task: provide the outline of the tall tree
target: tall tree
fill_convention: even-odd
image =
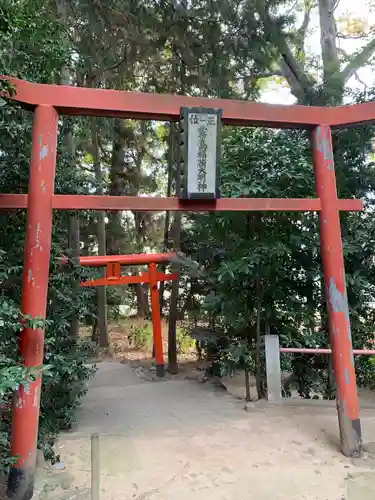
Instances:
[[[96,292],[98,309],[98,317],[97,324],[99,332],[99,345],[102,347],[108,347],[109,343],[107,307],[107,294],[106,287],[98,287]],[[101,157],[99,143],[99,137],[98,120],[94,118],[91,121],[91,135],[92,155],[94,167],[95,179],[97,187],[97,195],[103,195],[104,191],[103,184],[103,178],[101,162]],[[98,253],[100,255],[106,255],[106,233],[105,212],[100,211],[97,216],[98,218],[96,235],[97,233]],[[102,275],[105,276],[105,269],[102,269]]]
[[[372,27],[367,23],[357,20],[355,33],[351,33],[354,24],[346,21],[337,15],[339,4],[336,0],[319,0],[315,2],[308,0],[304,0],[300,2],[283,2],[284,6],[301,12],[303,19],[300,25],[296,26],[294,18],[290,17],[289,29],[282,28],[279,23],[272,4],[258,1],[254,9],[249,9],[244,16],[245,22],[254,22],[254,16],[259,15],[267,35],[267,43],[278,57],[269,70],[274,70],[276,76],[281,74],[285,79],[298,102],[302,104],[319,105],[336,105],[342,103],[346,86],[349,80],[363,67],[372,63],[372,59],[375,52],[375,35]],[[320,59],[318,65],[315,54],[308,54],[306,41],[311,34],[310,25],[314,14],[318,14],[320,37]],[[352,37],[362,37],[363,41],[361,48],[350,54],[346,53],[339,45],[340,40]],[[337,27],[342,24],[342,31]]]
[[[68,234],[68,246],[74,260],[75,266],[79,266],[80,248],[80,225],[78,213],[73,213],[69,215]],[[63,130],[63,135],[64,153],[67,157],[70,169],[73,173],[76,167],[74,135],[73,136],[74,120],[64,118],[65,126]],[[56,8],[57,20],[63,24],[65,37],[62,40],[68,54],[70,49],[70,42],[67,35],[69,24],[69,2],[66,0],[56,0]],[[62,66],[60,74],[60,79],[59,84],[69,86],[73,83],[74,79],[71,66],[70,61],[66,60]],[[73,312],[71,320],[71,332],[72,338],[77,338],[79,334],[79,310]],[[75,290],[78,295],[79,292],[79,280],[75,284]]]

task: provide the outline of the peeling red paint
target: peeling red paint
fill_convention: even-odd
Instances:
[[[80,266],[90,266],[94,267],[107,266],[107,264],[116,263],[129,266],[132,265],[137,265],[155,263],[159,263],[157,264],[168,262],[177,257],[175,252],[168,252],[166,253],[133,254],[110,256],[111,255],[99,256],[80,256]],[[59,260],[63,266],[67,262],[66,257]]]
[[[181,106],[219,108],[223,109],[223,122],[228,125],[300,128],[313,129],[322,123],[336,127],[344,127],[350,124],[368,123],[375,121],[375,102],[370,102],[348,106],[328,107],[292,105],[293,106],[273,105],[248,101],[241,101],[222,99],[201,98],[186,96],[119,91],[56,85],[37,84],[10,77],[3,76],[15,86],[16,94],[10,98],[16,100],[28,108],[43,105],[54,106],[61,113],[73,116],[95,116],[170,121],[179,120]]]
[[[43,145],[40,150],[39,159],[41,160],[45,159],[48,155],[48,145]]]
[[[33,403],[33,407],[38,407],[39,401],[39,388],[37,385],[34,389]]]
[[[330,136],[328,136],[326,127],[319,126],[315,132],[317,137],[316,142],[316,148],[319,152],[323,154],[324,161],[326,162],[326,167],[330,170],[332,170],[334,166],[333,152],[330,143]]]
[[[321,202],[320,220],[321,244],[321,253],[323,266],[329,322],[330,340],[332,347],[332,358],[338,392],[338,410],[341,444],[344,454],[354,456],[361,454],[362,450],[362,442],[360,432],[358,397],[357,391],[353,357],[349,313],[346,290],[344,264],[338,203],[330,128],[326,125],[322,125],[313,131],[313,153],[316,189]]]
[[[28,208],[27,215],[25,251],[21,309],[23,314],[32,317],[45,318],[47,294],[52,225],[52,203],[56,158],[52,152],[56,150],[58,116],[55,110],[48,106],[40,106],[35,111],[34,120],[32,153],[27,204]],[[29,457],[34,461],[37,438],[39,411],[40,376],[26,387],[20,387],[17,392],[15,408],[13,413],[11,450],[13,455],[18,456],[16,467],[21,467],[26,464],[33,467]],[[24,328],[20,336],[19,344],[20,354],[26,366],[31,367],[37,367],[43,364],[44,333],[42,329]],[[47,136],[53,132],[53,139]]]
[[[148,198],[145,206],[145,198],[128,196],[70,195],[53,195],[52,204],[53,209],[70,210],[81,210],[85,209],[110,211],[127,210],[156,212],[161,211],[184,211],[188,212],[215,211],[313,211],[320,212],[320,199],[298,199],[288,198],[284,199],[244,198],[221,198],[208,205],[206,201],[191,200],[187,203],[175,197],[164,198],[156,197]],[[28,201],[27,195],[17,194],[0,194],[0,209],[7,209],[26,208]],[[363,200],[347,199],[336,200],[340,211],[362,211],[364,207]]]
[[[40,237],[41,229],[41,225],[38,221],[36,228],[35,246],[35,248],[39,248],[40,244]]]

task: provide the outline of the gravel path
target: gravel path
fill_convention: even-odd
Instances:
[[[209,383],[203,384],[188,380],[146,381],[127,365],[115,362],[102,362],[81,408],[76,429],[63,435],[60,441],[60,451],[64,470],[41,470],[38,477],[39,499],[90,499],[90,436],[94,431],[100,434],[101,489],[100,500],[272,500],[375,500],[375,460],[371,452],[375,447],[370,443],[364,458],[356,461],[346,459],[338,452],[338,433],[335,409],[320,407],[267,407],[255,404],[246,412],[242,401],[236,399]],[[375,431],[375,410],[362,411],[362,423],[364,435],[371,439]]]

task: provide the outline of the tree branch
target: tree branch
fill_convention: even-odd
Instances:
[[[300,37],[302,44],[303,45],[299,48],[301,49],[303,48],[305,36],[306,36],[306,32],[310,21],[312,6],[312,2],[308,0],[305,0],[304,4],[305,6],[304,18],[300,28],[299,28],[297,32],[299,37]]]
[[[366,83],[360,78],[357,72],[355,72],[355,77],[358,82],[363,85],[366,90],[368,87]]]
[[[253,78],[257,79],[274,77],[275,76],[283,76],[281,70],[275,70],[273,71],[259,73],[253,76]]]
[[[365,46],[352,57],[352,59],[341,72],[341,77],[344,83],[346,83],[361,67],[365,66],[375,51],[375,35],[374,38],[368,42]]]
[[[236,82],[243,81],[245,85],[251,83],[253,83],[260,79],[267,78],[271,78],[275,76],[283,77],[284,76],[281,70],[274,70],[272,71],[267,71],[254,74],[250,75],[246,75],[240,76],[234,79]]]
[[[347,35],[343,33],[339,32],[338,32],[336,36],[337,38],[342,39],[347,39],[352,40],[363,39],[364,37],[364,35],[363,34],[359,35]]]
[[[266,8],[264,8],[259,12],[263,20],[264,26],[271,36],[276,46],[276,49],[279,53],[281,57],[281,61],[280,68],[283,75],[287,80],[295,97],[302,103],[307,103],[311,94],[312,81],[304,71],[300,63],[299,64],[288,45],[284,34],[280,28],[270,15]]]
[[[279,62],[282,75],[287,81],[290,88],[291,92],[298,101],[299,103],[303,103],[307,101],[307,96],[305,91],[298,79],[295,75],[291,70],[288,64],[285,62],[284,58],[281,58],[280,63]]]
[[[297,57],[301,64],[302,69],[304,69],[305,51],[305,44],[306,36],[311,17],[311,13],[313,6],[313,2],[310,0],[304,0],[304,16],[303,21],[300,27],[296,32],[294,39],[294,43],[297,53]]]
[[[81,163],[79,166],[79,169],[85,171],[89,173],[94,174],[94,172],[92,168],[84,166]]]

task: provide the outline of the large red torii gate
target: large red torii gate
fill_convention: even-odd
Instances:
[[[26,236],[21,310],[26,315],[45,318],[47,295],[53,209],[133,210],[152,211],[216,211],[220,210],[239,211],[320,211],[321,248],[329,321],[329,327],[338,392],[337,404],[342,452],[348,456],[359,456],[362,452],[362,440],[346,290],[339,214],[340,210],[363,210],[363,203],[359,200],[338,200],[337,195],[331,137],[331,128],[375,121],[375,103],[360,104],[333,108],[273,105],[250,102],[138,93],[29,83],[8,77],[16,92],[12,99],[34,112],[33,140],[28,194],[0,194],[0,209],[27,208]],[[223,123],[229,125],[283,128],[304,128],[311,131],[317,199],[255,199],[245,198],[204,201],[173,198],[158,198],[70,195],[54,195],[54,188],[58,119],[58,115],[100,116],[139,119],[168,120],[179,120],[181,106],[219,108],[223,110]],[[18,459],[9,476],[8,495],[19,500],[30,500],[33,491],[41,380],[39,378],[25,387],[20,387],[15,396],[12,427],[12,452]],[[40,366],[43,362],[44,331],[25,328],[20,335],[19,347],[26,366]]]

